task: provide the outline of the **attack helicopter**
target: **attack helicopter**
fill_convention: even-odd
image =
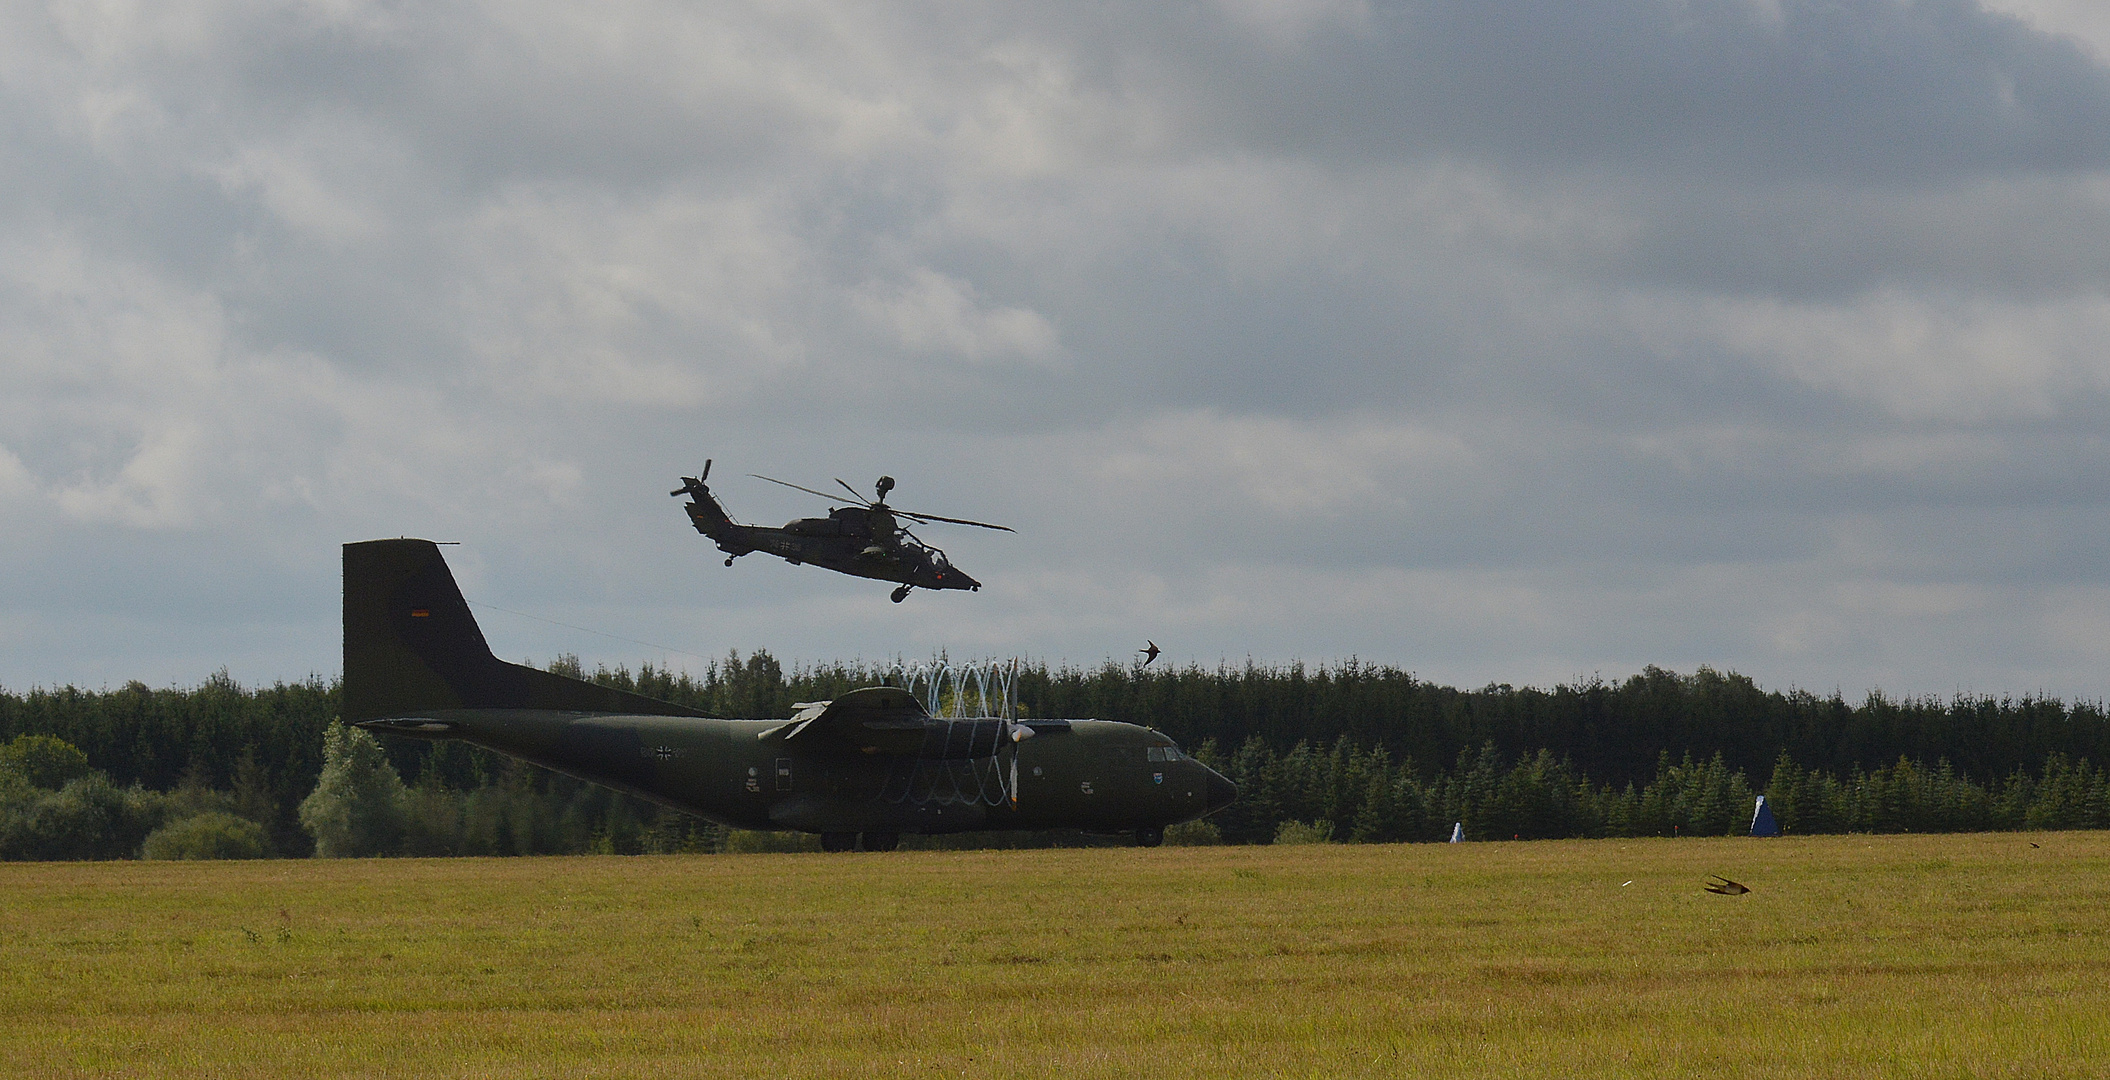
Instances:
[[[889,598],[900,604],[914,587],[978,591],[982,583],[952,566],[945,552],[920,540],[898,518],[923,523],[938,522],[1011,532],[1009,527],[970,520],[910,512],[887,505],[886,496],[897,484],[891,476],[880,476],[875,485],[876,499],[867,501],[839,477],[836,481],[851,496],[847,498],[752,473],[753,477],[846,505],[831,508],[826,518],[797,518],[780,529],[734,522],[706,485],[712,462],[708,459],[699,477],[682,477],[682,485],[669,495],[691,499],[684,507],[694,527],[726,553],[726,567],[745,554],[761,552],[777,556],[794,565],[808,563],[849,575],[900,583]]]

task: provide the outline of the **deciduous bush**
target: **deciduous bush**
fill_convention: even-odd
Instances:
[[[0,771],[12,772],[35,787],[57,790],[73,780],[87,776],[93,771],[85,754],[74,746],[54,736],[43,734],[23,734],[0,747]]]
[[[146,835],[160,822],[165,796],[139,788],[120,789],[98,772],[69,781],[58,791],[41,790],[20,782],[0,796],[0,860],[89,860],[133,857]]]
[[[398,774],[371,735],[364,731],[334,721],[324,733],[324,762],[319,781],[313,792],[299,806],[299,820],[315,841],[316,857],[358,857],[397,853],[406,829],[408,793]]]
[[[162,827],[148,836],[142,846],[141,855],[147,859],[185,860],[261,858],[268,853],[266,831],[256,822],[226,812],[210,811],[191,816]]]
[[[1333,822],[1324,819],[1311,823],[1293,820],[1280,822],[1272,841],[1278,845],[1317,844],[1330,843],[1333,837]]]
[[[1210,846],[1222,844],[1223,840],[1220,830],[1209,820],[1197,820],[1169,825],[1164,832],[1164,843],[1173,846]]]

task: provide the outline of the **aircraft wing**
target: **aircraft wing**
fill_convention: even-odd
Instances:
[[[826,748],[848,753],[914,755],[923,749],[932,720],[920,702],[904,688],[881,686],[857,689],[831,701],[805,704],[787,723],[761,732],[758,739],[788,741],[818,749]]]

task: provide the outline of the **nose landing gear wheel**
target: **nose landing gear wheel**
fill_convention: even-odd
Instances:
[[[902,603],[910,592],[910,586],[904,585],[899,587],[890,594],[890,599],[895,603]]]
[[[1164,837],[1163,828],[1140,828],[1134,831],[1133,839],[1136,846],[1143,847],[1156,847],[1161,845]]]
[[[727,557],[724,561],[724,565],[728,567],[732,566],[735,557]]]

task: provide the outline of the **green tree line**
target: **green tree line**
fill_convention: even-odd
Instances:
[[[1430,684],[1401,669],[1352,661],[1331,665],[1020,667],[1017,694],[1024,715],[1118,719],[1158,728],[1208,757],[1242,786],[1242,800],[1193,835],[1263,843],[1283,833],[1361,841],[1442,839],[1460,821],[1471,838],[1717,834],[1747,825],[1754,794],[1764,791],[1789,832],[2108,827],[2105,772],[2089,763],[2110,760],[2110,729],[2101,706],[2040,697],[1891,700],[1762,690],[1746,677],[1704,668],[1685,676],[1652,667],[1618,684],[1595,680],[1543,690],[1496,685],[1470,691]],[[338,687],[320,678],[246,689],[221,672],[195,688],[0,691],[0,742],[45,735],[79,751],[86,771],[47,787],[0,768],[0,858],[136,856],[150,835],[190,822],[189,847],[164,838],[161,851],[249,850],[282,855],[313,854],[319,833],[300,813],[323,779]],[[371,752],[403,790],[378,853],[501,854],[707,850],[728,840],[696,819],[462,745],[385,738]],[[699,675],[653,667],[582,670],[576,658],[559,658],[549,669],[729,716],[785,717],[795,701],[823,699],[881,680],[881,669],[834,663],[790,670],[760,651],[711,663]]]
[[[2110,771],[2054,752],[2039,768],[1977,782],[1944,759],[1930,765],[1903,758],[1871,770],[1855,767],[1843,775],[1805,768],[1783,752],[1757,781],[1718,754],[1704,761],[1661,753],[1649,780],[1601,785],[1547,749],[1511,760],[1492,745],[1462,752],[1448,768],[1424,772],[1410,759],[1394,760],[1383,748],[1363,749],[1343,738],[1328,749],[1301,742],[1283,754],[1255,736],[1228,756],[1206,742],[1196,754],[1241,785],[1240,800],[1207,820],[1224,842],[1266,843],[1294,825],[1303,834],[1360,842],[1444,841],[1460,825],[1467,840],[1734,835],[1749,831],[1757,793],[1765,795],[1784,833],[1877,833],[2110,828]]]

